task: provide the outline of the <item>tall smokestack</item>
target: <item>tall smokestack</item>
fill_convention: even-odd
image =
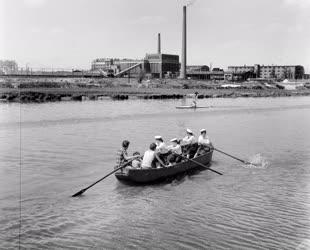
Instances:
[[[186,53],[187,47],[186,42],[187,38],[186,31],[186,6],[183,6],[183,21],[182,38],[182,51],[181,68],[181,72],[180,76],[182,79],[186,79],[186,64],[187,58]]]
[[[161,36],[159,32],[158,35],[158,54],[161,54]]]

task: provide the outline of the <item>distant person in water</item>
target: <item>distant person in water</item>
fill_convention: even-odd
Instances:
[[[198,92],[195,92],[194,100],[192,102],[191,106],[195,108],[197,107],[197,104]]]
[[[196,108],[197,107],[197,103],[196,100],[193,100],[191,104],[191,108],[192,107]]]
[[[115,169],[122,166],[122,165],[135,158],[137,158],[137,156],[128,156],[128,155],[127,151],[130,143],[128,140],[124,140],[122,143],[122,148],[117,151],[117,159],[115,167]],[[121,170],[123,173],[123,168]]]

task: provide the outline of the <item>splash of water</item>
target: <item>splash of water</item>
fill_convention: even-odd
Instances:
[[[185,5],[188,7],[194,4],[196,0],[193,0],[189,2]]]
[[[268,161],[265,157],[260,154],[257,154],[251,157],[250,157],[248,161],[251,164],[247,164],[243,166],[246,168],[253,168],[266,169],[270,165]]]

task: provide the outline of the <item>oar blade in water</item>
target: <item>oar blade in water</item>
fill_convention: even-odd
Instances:
[[[78,192],[72,195],[72,197],[76,197],[82,195],[86,190],[87,189],[83,189]]]
[[[249,165],[247,166],[245,167],[261,168],[265,169],[266,168],[269,166],[269,163],[265,157],[260,154],[257,154],[255,155],[251,157],[250,156],[249,162],[245,165]]]

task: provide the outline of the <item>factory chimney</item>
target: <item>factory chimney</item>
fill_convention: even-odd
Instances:
[[[186,32],[186,6],[183,6],[183,20],[182,37],[182,50],[181,67],[181,71],[180,76],[182,79],[186,79],[186,63],[187,59],[186,52],[187,48],[186,41],[187,37]]]
[[[161,54],[161,36],[159,32],[158,35],[158,54]]]

